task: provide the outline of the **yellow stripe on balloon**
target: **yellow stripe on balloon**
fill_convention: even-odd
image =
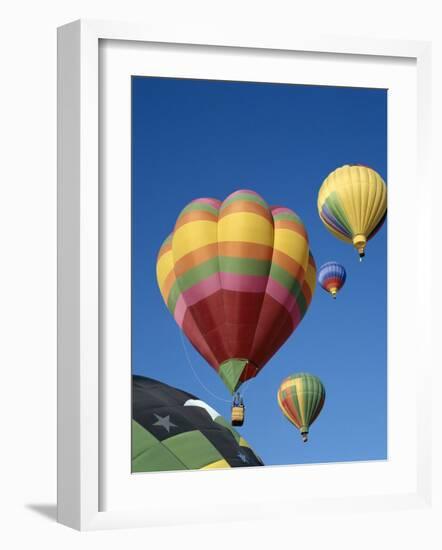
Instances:
[[[164,284],[169,274],[174,268],[174,263],[173,254],[172,250],[170,250],[164,254],[159,258],[157,263],[156,270],[158,285],[162,294],[163,294],[163,290]]]
[[[368,172],[368,181],[364,187],[363,199],[365,204],[365,208],[361,214],[361,225],[366,231],[367,237],[374,227],[370,227],[372,222],[377,216],[377,208],[379,199],[380,199],[385,187],[384,185],[378,185],[377,174],[373,171]]]
[[[370,234],[376,227],[386,210],[387,206],[387,188],[383,181],[381,177],[376,174],[376,175],[381,182],[377,182],[376,186],[371,186],[376,188],[376,193],[371,192],[370,203],[370,210],[369,215],[366,222],[368,229],[367,233]]]
[[[262,216],[249,212],[236,212],[228,215],[218,220],[218,241],[223,242],[227,241],[234,242],[236,241],[254,243],[269,246],[273,246],[273,238],[274,232],[272,224]]]
[[[341,205],[344,210],[353,235],[359,234],[363,232],[362,217],[362,211],[363,197],[366,191],[365,187],[364,176],[359,174],[359,167],[355,166],[347,166],[338,172],[333,174],[333,178],[340,181],[338,194]]]
[[[295,381],[296,379],[291,378],[291,379],[286,380],[281,384],[280,389],[281,392],[291,389],[295,384],[296,386]]]
[[[282,252],[297,262],[305,271],[307,267],[309,255],[309,246],[307,240],[297,232],[287,229],[275,229],[274,249]]]
[[[358,181],[359,185],[355,185],[355,191],[360,191],[360,204],[359,223],[356,231],[361,234],[364,229],[366,235],[370,234],[377,224],[386,207],[386,187],[384,181],[376,171],[364,166],[351,166],[351,175],[353,184]],[[355,199],[358,197],[355,194]]]
[[[176,230],[173,235],[172,246],[174,262],[176,262],[187,254],[204,246],[217,242],[217,223],[215,222],[203,220],[205,221],[196,221],[183,225]]]
[[[229,468],[231,467],[228,462],[224,459],[223,459],[216,461],[205,466],[200,469],[203,470],[214,469],[225,468]]]

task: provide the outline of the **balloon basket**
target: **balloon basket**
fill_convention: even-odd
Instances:
[[[245,414],[245,407],[241,405],[239,406],[233,406],[231,412],[231,422],[232,426],[242,426],[244,422]]]

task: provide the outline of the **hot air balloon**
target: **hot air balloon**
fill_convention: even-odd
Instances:
[[[211,469],[256,466],[263,466],[263,462],[246,441],[220,414],[209,405],[195,396],[151,378],[135,375],[132,380],[133,394],[132,433],[132,472],[166,471],[192,469]]]
[[[322,288],[326,291],[330,293],[335,300],[338,291],[343,287],[346,280],[346,270],[341,264],[331,261],[324,264],[319,268],[318,273],[318,281]]]
[[[307,442],[310,425],[314,422],[322,410],[325,399],[325,389],[319,378],[313,375],[305,373],[299,373],[291,375],[284,379],[279,388],[277,396],[279,406],[287,419],[299,429],[304,442]]]
[[[297,327],[310,304],[315,286],[316,266],[309,249],[308,237],[302,221],[293,211],[284,207],[269,207],[262,197],[250,190],[238,190],[222,201],[210,198],[196,199],[184,208],[177,219],[173,233],[165,240],[159,251],[157,263],[157,280],[163,298],[169,310],[191,343],[219,375],[231,393],[236,392],[242,383],[256,376]],[[240,415],[236,414],[235,422],[241,423]],[[241,398],[238,403],[244,409]]]
[[[318,198],[318,209],[320,218],[328,230],[336,237],[346,242],[352,243],[357,250],[361,260],[364,256],[367,241],[373,237],[382,225],[386,217],[387,207],[387,190],[386,185],[381,176],[374,169],[361,165],[344,165],[330,173],[324,181],[319,191]]]

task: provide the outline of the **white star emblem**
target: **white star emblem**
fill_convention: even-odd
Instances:
[[[154,414],[157,419],[157,421],[152,425],[157,426],[161,426],[166,429],[166,430],[169,434],[171,426],[172,427],[177,427],[170,419],[170,415],[169,415],[162,417],[154,413]]]
[[[247,463],[249,462],[249,460],[244,453],[240,452],[238,452],[238,457],[242,462]]]

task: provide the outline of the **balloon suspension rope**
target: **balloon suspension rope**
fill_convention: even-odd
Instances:
[[[196,372],[190,357],[186,348],[182,331],[179,331],[182,345],[187,361],[193,373],[194,377],[203,389],[209,394],[217,400],[231,404],[231,400],[224,399],[214,394],[201,380]]]

